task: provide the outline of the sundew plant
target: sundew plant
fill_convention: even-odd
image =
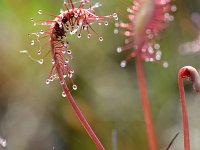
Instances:
[[[41,1],[35,0],[25,1],[1,0],[0,5],[1,32],[0,41],[1,58],[0,85],[0,149],[29,150],[35,149],[42,150],[127,150],[199,150],[200,128],[199,115],[200,98],[198,94],[200,90],[199,66],[199,46],[200,4],[199,0],[118,0],[98,0],[45,0]]]

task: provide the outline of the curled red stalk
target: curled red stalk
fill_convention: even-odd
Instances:
[[[185,93],[184,89],[183,80],[185,78],[192,82],[193,87],[196,92],[200,92],[200,79],[199,75],[197,71],[194,67],[190,66],[185,66],[180,69],[178,75],[178,83],[180,95],[180,100],[182,112],[182,122],[184,134],[184,150],[190,150],[190,145],[189,130],[188,119],[186,107]]]
[[[77,86],[73,83],[72,77],[74,72],[69,65],[70,61],[72,58],[72,52],[69,48],[69,43],[67,40],[67,36],[75,34],[79,38],[81,38],[81,34],[82,30],[86,30],[88,34],[87,38],[91,38],[90,29],[94,32],[99,36],[99,40],[103,42],[103,37],[98,35],[91,26],[91,24],[96,22],[100,25],[103,24],[108,25],[106,19],[111,18],[118,19],[117,14],[115,13],[111,15],[105,16],[96,16],[94,9],[102,5],[98,4],[100,3],[96,3],[93,7],[88,0],[81,0],[79,6],[75,7],[74,3],[70,0],[68,2],[64,2],[65,10],[64,12],[62,9],[60,15],[55,15],[49,14],[40,10],[37,12],[40,14],[45,14],[50,16],[54,18],[54,20],[38,20],[32,19],[35,25],[49,26],[49,29],[45,30],[40,30],[42,31],[35,33],[31,33],[38,37],[37,40],[40,44],[40,40],[48,38],[50,39],[42,46],[40,48],[42,48],[50,43],[50,51],[52,55],[52,68],[49,76],[46,82],[47,85],[55,79],[59,78],[61,85],[63,89],[62,96],[67,97],[71,105],[82,125],[85,129],[88,134],[96,145],[99,150],[105,150],[105,149],[85,118],[72,96],[70,92],[69,84],[73,84],[72,85],[73,90],[77,90]],[[31,45],[35,45],[35,41],[32,40]],[[44,62],[41,58],[42,62],[37,60],[36,61],[42,64]],[[42,53],[41,49],[38,51],[38,55]],[[84,8],[86,4],[90,8]],[[27,51],[20,51],[23,53],[27,53]],[[35,61],[29,54],[27,55]],[[68,81],[68,84],[65,79],[65,77]]]
[[[118,33],[126,37],[125,41],[125,45],[116,49],[118,53],[124,52],[130,50],[132,50],[126,58],[126,59],[121,62],[121,67],[125,67],[128,62],[133,58],[136,57],[136,71],[138,79],[138,83],[140,91],[141,99],[146,127],[149,145],[151,150],[157,150],[157,146],[156,141],[150,109],[150,106],[147,94],[144,71],[143,66],[143,61],[150,62],[156,62],[160,63],[162,53],[160,49],[160,45],[156,41],[159,34],[167,25],[167,23],[174,20],[174,17],[169,13],[176,11],[176,6],[171,6],[170,4],[171,0],[134,0],[132,5],[128,6],[126,10],[130,13],[126,16],[130,21],[127,23],[119,22],[121,23],[116,23],[116,27],[120,27],[123,31],[116,29],[115,28],[114,33],[118,34]],[[164,67],[168,67],[168,62],[162,62]]]

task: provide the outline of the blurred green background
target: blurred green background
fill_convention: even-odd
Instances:
[[[80,124],[67,100],[61,96],[62,90],[58,82],[55,81],[49,85],[45,85],[45,81],[49,74],[51,67],[51,55],[44,59],[44,64],[41,65],[33,61],[25,55],[19,53],[20,50],[27,49],[33,57],[40,58],[37,54],[37,46],[30,46],[30,42],[35,37],[28,37],[27,33],[38,31],[42,28],[39,26],[34,27],[29,18],[49,19],[49,16],[41,16],[36,12],[40,9],[53,14],[58,14],[63,2],[62,0],[0,0],[0,98],[0,137],[7,139],[7,148],[0,147],[0,149],[15,150],[95,150],[96,148]],[[78,85],[78,90],[72,93],[79,106],[107,150],[116,150],[113,146],[113,137],[117,138],[117,150],[148,150],[148,144],[138,88],[134,58],[123,70],[119,65],[121,60],[125,58],[127,54],[116,54],[116,48],[124,43],[124,38],[113,34],[114,26],[114,21],[110,20],[109,26],[100,26],[93,24],[95,31],[103,35],[105,41],[99,42],[98,38],[93,32],[91,40],[87,38],[85,33],[80,40],[76,37],[70,37],[70,49],[72,49],[74,58],[71,64],[75,71],[74,82]],[[181,55],[178,50],[180,44],[196,39],[200,30],[195,23],[191,22],[191,15],[195,12],[200,12],[200,0],[177,0],[174,2],[178,9],[174,14],[175,20],[171,23],[167,29],[162,32],[158,41],[160,43],[163,54],[162,60],[168,60],[169,66],[166,70],[160,64],[150,63],[144,63],[145,68],[145,72],[155,131],[159,148],[160,150],[164,150],[178,131],[180,134],[172,146],[173,150],[183,150],[183,143],[179,97],[177,82],[177,73],[180,67],[187,65],[192,65],[198,69],[200,68],[198,52],[188,55]],[[200,146],[199,142],[200,138],[200,97],[193,91],[190,83],[185,81],[185,86],[191,135],[191,150],[199,150]],[[122,2],[118,0],[103,0],[99,1],[91,0],[91,3],[100,2],[103,6],[95,10],[98,15],[103,15],[112,14],[119,7],[122,12],[126,13],[126,9]],[[119,20],[127,22],[127,19],[119,15]],[[200,52],[200,43],[197,47]]]

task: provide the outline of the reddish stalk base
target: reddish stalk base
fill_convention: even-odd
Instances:
[[[148,138],[149,145],[151,150],[157,150],[157,146],[154,132],[152,121],[150,109],[150,105],[149,104],[147,95],[146,86],[145,80],[143,67],[142,60],[139,54],[136,57],[136,71],[138,78],[138,83],[140,91],[141,98],[142,104],[144,115],[144,116],[146,127]]]
[[[182,123],[184,135],[184,150],[190,150],[190,146],[189,131],[188,119],[186,107],[185,93],[184,89],[183,80],[184,76],[182,75],[186,75],[186,74],[185,70],[183,73],[183,70],[180,70],[178,76],[178,83],[180,96],[180,100],[182,112]],[[188,72],[187,73],[188,75]]]
[[[71,94],[69,89],[66,83],[62,84],[62,87],[72,107],[76,114],[82,125],[85,129],[88,134],[92,140],[96,145],[98,149],[99,150],[105,150],[104,146],[103,146],[98,138],[92,129],[84,116],[79,108]],[[57,63],[56,67],[57,73],[59,77],[60,81],[64,81],[63,71],[60,65],[59,66],[59,61],[56,55],[53,55],[56,65]],[[52,45],[52,51],[54,48],[53,43]]]

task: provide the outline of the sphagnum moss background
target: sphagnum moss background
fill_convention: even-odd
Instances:
[[[58,14],[63,2],[58,0],[27,1],[23,0],[0,0],[0,67],[0,135],[6,139],[8,144],[7,149],[10,150],[49,150],[53,149],[60,150],[95,150],[95,146],[82,127],[76,117],[68,102],[61,95],[62,90],[58,82],[54,81],[51,85],[46,85],[45,81],[49,74],[50,68],[50,57],[44,58],[44,64],[40,65],[32,61],[25,55],[19,53],[20,50],[27,49],[33,57],[39,58],[36,51],[38,48],[34,46],[30,46],[31,38],[27,36],[28,33],[40,30],[40,26],[34,27],[29,18],[42,18],[48,19],[48,17],[38,15],[37,11],[40,9],[54,14]],[[76,37],[70,37],[70,48],[72,49],[74,58],[72,64],[75,71],[74,81],[78,86],[78,90],[72,93],[81,109],[92,126],[98,136],[107,149],[112,149],[112,143],[111,136],[113,131],[117,131],[117,142],[119,150],[144,150],[148,149],[148,144],[146,136],[146,131],[141,106],[134,61],[132,61],[123,69],[119,67],[120,62],[126,55],[116,54],[116,49],[119,45],[123,45],[124,38],[113,34],[114,26],[114,21],[110,21],[108,26],[103,26],[93,25],[96,32],[103,35],[104,41],[100,43],[94,33],[91,39],[88,40],[85,33],[80,40]],[[174,15],[175,19],[166,30],[161,33],[159,41],[163,55],[162,59],[169,61],[169,66],[166,70],[160,64],[149,63],[145,63],[145,72],[155,131],[159,148],[164,149],[169,143],[176,133],[180,131],[180,134],[174,143],[172,148],[178,150],[183,150],[183,145],[181,119],[181,115],[177,82],[177,73],[180,67],[187,65],[192,65],[198,69],[200,68],[199,61],[199,54],[197,53],[190,55],[181,55],[178,51],[179,45],[185,42],[194,40],[197,35],[197,29],[195,25],[191,20],[192,13],[196,12],[200,12],[200,2],[197,0],[177,0],[174,2],[178,9]],[[193,91],[190,82],[185,82],[190,127],[191,149],[197,150],[200,149],[199,141],[200,137],[199,115],[200,97]],[[118,7],[126,14],[126,8],[120,1],[112,0],[104,0],[100,1],[103,6],[96,11],[98,15],[112,14]],[[122,18],[118,12],[119,20],[127,21],[123,16]],[[91,1],[93,4],[98,1]]]

